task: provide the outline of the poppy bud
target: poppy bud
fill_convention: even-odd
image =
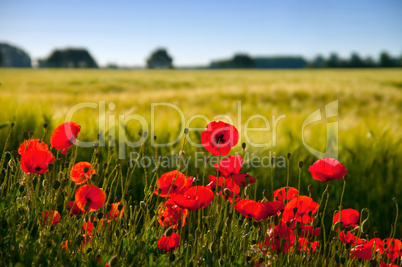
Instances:
[[[308,216],[311,217],[312,215],[312,211],[310,209],[308,212]]]
[[[244,150],[246,147],[246,143],[244,141],[242,144],[242,149]]]
[[[142,208],[145,212],[147,209],[147,204],[143,201],[141,201],[140,204],[141,210]]]
[[[172,262],[175,260],[175,254],[171,254],[169,258],[169,261]]]
[[[231,223],[231,218],[227,217],[225,221],[225,223],[226,227],[230,227]]]
[[[96,174],[92,174],[91,176],[91,180],[94,182],[96,182],[96,181],[98,177],[98,175]]]
[[[293,207],[293,213],[296,214],[298,209],[297,207]]]
[[[173,228],[171,227],[169,228],[165,231],[164,235],[167,237],[171,236],[173,232]]]
[[[121,196],[120,195],[116,195],[115,197],[115,201],[118,202],[121,200]]]
[[[23,134],[23,138],[26,140],[30,139],[29,138],[28,131],[24,131]]]
[[[19,192],[21,192],[21,194],[24,190],[24,186],[22,184],[19,188]]]
[[[142,132],[140,131],[138,131],[138,135],[141,137],[142,136]]]
[[[89,170],[89,168],[88,167],[84,167],[84,169],[83,169],[86,174]]]
[[[265,197],[268,201],[270,197],[269,190],[265,189],[263,191],[263,197]]]
[[[340,223],[341,224],[338,220],[333,226],[332,229],[333,231],[337,231],[340,227]]]
[[[271,159],[271,164],[274,165],[275,163],[275,158],[273,156]]]
[[[317,226],[315,225],[318,225],[319,221],[319,220],[318,216],[316,216],[315,218],[314,216],[313,225]]]
[[[154,136],[153,138],[155,142],[157,138],[157,137],[158,136]]]
[[[35,134],[31,131],[29,131],[28,134],[29,138],[33,138],[31,137]]]
[[[87,211],[89,210],[90,206],[89,202],[88,204],[87,202],[84,207],[84,210]]]
[[[180,150],[179,154],[182,158],[184,156],[185,152],[184,150]]]
[[[348,180],[348,175],[344,175],[343,179],[346,180]]]
[[[12,159],[10,159],[8,163],[9,166],[12,172],[15,172],[17,168],[14,160]]]
[[[94,148],[98,148],[99,144],[100,143],[94,143]]]
[[[53,187],[56,191],[60,186],[60,182],[57,180],[53,182]]]
[[[11,155],[15,158],[19,155],[17,150],[12,150],[11,153]]]
[[[13,122],[12,123],[11,121],[10,126],[12,129],[15,125],[15,123]]]
[[[361,231],[364,233],[367,233],[368,229],[369,231],[370,225],[370,221],[367,219],[365,219],[362,223],[361,227]]]
[[[186,128],[184,130],[184,134],[188,134],[189,130],[190,129]]]
[[[224,192],[225,196],[230,196],[231,192],[230,189],[226,188],[225,188],[223,192]]]
[[[303,161],[299,161],[299,168],[301,169],[303,166]]]
[[[308,187],[308,192],[311,194],[313,192],[314,188],[314,187],[311,183]]]
[[[291,157],[291,153],[287,153],[287,158],[290,159]]]
[[[118,259],[116,255],[114,256],[110,259],[108,263],[110,267],[116,266],[118,262]]]

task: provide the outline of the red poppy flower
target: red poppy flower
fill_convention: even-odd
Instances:
[[[92,168],[90,163],[88,162],[78,162],[80,163],[76,163],[72,168],[71,173],[71,179],[78,185],[85,183],[89,177],[90,178],[94,173],[95,175],[95,170]],[[86,173],[85,171],[86,168]]]
[[[307,252],[307,253],[311,252],[313,253],[315,252],[317,247],[318,247],[319,243],[318,241],[310,242],[309,242],[307,238],[299,237],[298,242],[298,250],[303,250]]]
[[[95,211],[102,207],[106,199],[106,194],[99,188],[95,186],[91,185],[84,185],[77,189],[76,193],[75,194],[75,201],[77,205],[80,209],[84,211],[87,209],[88,213],[89,212]]]
[[[226,178],[233,178],[233,181],[238,185],[243,187],[249,184],[255,183],[257,181],[250,175],[246,174],[242,173],[242,174],[239,173],[243,162],[241,156],[238,155],[234,156],[233,155],[223,159],[218,163],[214,164],[214,167],[218,170],[220,174]],[[246,183],[246,179],[248,180]]]
[[[20,146],[18,150],[19,155],[23,155],[26,151],[31,150],[48,150],[48,148],[47,144],[43,142],[39,139],[28,139],[30,140],[25,140]]]
[[[402,257],[402,245],[400,240],[398,239],[392,239],[388,238],[384,240],[384,248],[383,252],[385,252],[386,256],[390,258],[392,260],[390,261],[394,261],[398,258]]]
[[[283,219],[285,222],[289,222],[293,220],[295,220],[299,222],[304,224],[309,223],[313,220],[313,216],[312,215],[318,210],[319,206],[319,204],[313,201],[313,199],[307,196],[300,196],[291,200],[285,207],[283,214]],[[311,213],[311,216],[308,214]]]
[[[360,259],[367,260],[371,260],[374,253],[379,252],[381,255],[383,252],[384,244],[383,240],[382,242],[379,238],[374,238],[369,241],[366,241],[359,245],[351,249],[350,254],[352,259],[356,257]]]
[[[52,147],[53,147],[58,150],[62,150],[62,154],[66,154],[68,148],[72,146],[75,142],[78,134],[80,132],[81,126],[74,122],[65,122],[57,127],[53,132],[50,139]]]
[[[299,196],[299,192],[296,188],[292,187],[288,187],[288,189],[285,188],[287,187],[282,187],[274,191],[274,197],[276,197],[278,201],[286,202],[284,201],[286,198],[287,202],[288,202],[294,198]],[[285,191],[288,190],[288,192]],[[287,195],[287,199],[286,197]]]
[[[232,179],[230,178],[225,179],[224,177],[219,177],[218,182],[219,189],[222,189],[219,191],[219,195],[224,195],[227,200],[231,203],[233,202],[234,196],[235,194],[236,196],[236,201],[240,199],[239,195],[240,193],[240,186],[234,184]],[[217,179],[214,175],[209,175],[209,183],[206,187],[210,188],[211,190],[215,190],[217,185]],[[231,190],[230,191],[229,197],[223,194],[223,190],[227,188],[227,189]]]
[[[159,213],[158,220],[159,224],[164,227],[168,227],[177,228],[179,223],[180,218],[182,221],[182,226],[184,227],[187,215],[188,215],[188,210],[186,209],[180,208],[172,199],[168,199],[159,209],[158,215]]]
[[[311,225],[305,225],[303,224],[301,225],[300,226],[301,229],[300,236],[306,238],[310,237],[319,236],[321,227],[315,227]]]
[[[121,203],[119,202],[115,203],[112,203],[111,206],[112,206],[110,212],[104,217],[109,221],[107,222],[111,222],[113,220],[117,220],[118,218],[122,218],[124,213],[125,208],[124,205],[120,211],[119,212],[119,208],[118,208]]]
[[[279,224],[274,227],[270,227],[267,232],[266,241],[267,242],[263,243],[265,246],[269,247],[274,251],[279,250],[283,250],[281,251],[285,252],[289,251],[292,247],[296,239],[296,237],[292,228],[286,226],[286,224],[281,221],[280,220]]]
[[[207,125],[207,129],[202,133],[201,138],[201,142],[204,148],[211,153],[218,156],[224,156],[229,154],[231,147],[235,146],[238,142],[239,136],[237,129],[232,125],[225,123],[221,121],[213,121]]]
[[[242,199],[235,204],[234,208],[244,216],[248,218],[252,218],[258,221],[261,220],[265,220],[270,216],[277,214],[277,212],[283,209],[283,203],[279,201],[268,202],[264,202],[264,203],[254,201],[250,199]]]
[[[208,206],[213,200],[215,195],[214,194],[210,189],[205,186],[194,186],[185,191],[182,195],[178,194],[175,194],[171,195],[171,197],[172,201],[176,203],[179,207],[187,209],[191,211],[199,209],[202,209]]]
[[[83,224],[83,228],[86,232],[86,234],[90,236],[92,234],[93,226],[94,228],[93,222],[92,224],[90,220],[87,221],[89,222],[84,222]]]
[[[54,157],[50,151],[46,150],[29,150],[22,154],[21,159],[21,167],[24,172],[28,174],[33,173],[38,174],[42,174],[48,171],[48,164],[53,163],[55,158]]]
[[[180,242],[180,235],[176,234],[177,233],[173,233],[168,237],[165,235],[162,236],[159,240],[157,244],[158,244],[158,248],[167,251],[171,251],[178,247]]]
[[[76,216],[76,215],[80,214],[84,214],[84,211],[83,211],[79,208],[75,202],[76,201],[70,201],[65,204],[66,208],[68,208],[68,209],[72,215]]]
[[[364,242],[362,239],[358,238],[353,234],[349,232],[341,231],[338,236],[340,240],[344,243],[351,245],[355,244],[358,245],[363,244]]]
[[[312,165],[308,169],[312,175],[314,179],[318,180],[319,181],[324,181],[337,180],[341,179],[346,175],[347,171],[345,167],[339,162],[335,159],[329,158],[325,158],[317,161]]]
[[[357,210],[351,209],[345,209],[341,210],[341,217],[340,221],[343,225],[344,228],[352,227],[356,227],[359,220],[359,213]],[[338,212],[334,215],[333,222],[334,224],[339,221],[339,212]]]
[[[59,212],[57,211],[45,211],[40,214],[42,214],[42,218],[45,224],[46,224],[49,216],[53,217],[52,218],[52,225],[54,225],[58,224],[61,220],[61,216]]]
[[[193,179],[187,177],[182,173],[179,171],[175,170],[163,174],[158,180],[156,184],[157,188],[154,192],[156,194],[162,197],[166,197],[172,194],[182,194],[188,189],[192,186]]]
[[[382,262],[380,263],[380,267],[399,267],[399,266],[392,263],[386,264],[388,263]]]

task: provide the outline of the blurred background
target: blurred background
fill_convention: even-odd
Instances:
[[[0,149],[3,150],[10,123],[16,122],[7,150],[17,149],[23,138],[22,131],[33,131],[34,137],[39,138],[44,134],[43,123],[49,123],[49,132],[63,121],[70,108],[83,102],[115,104],[115,108],[104,110],[107,128],[101,135],[105,140],[110,133],[115,140],[121,127],[117,117],[138,114],[151,121],[151,103],[170,103],[178,106],[187,120],[194,115],[204,115],[211,121],[215,115],[228,115],[236,122],[238,118],[238,104],[241,100],[241,123],[243,127],[249,117],[257,114],[266,117],[285,115],[285,119],[278,124],[276,146],[257,148],[248,143],[247,152],[258,157],[269,155],[284,156],[290,151],[291,186],[297,186],[298,161],[303,160],[306,166],[302,171],[302,194],[308,194],[307,185],[315,185],[314,199],[319,200],[325,185],[313,180],[306,168],[318,159],[307,150],[302,141],[302,123],[312,112],[335,100],[339,100],[339,116],[333,120],[339,122],[339,159],[348,169],[348,178],[343,206],[360,210],[365,207],[371,210],[371,233],[377,230],[382,238],[388,236],[395,216],[393,197],[401,200],[402,154],[401,137],[402,81],[402,2],[397,0],[373,1],[253,1],[169,1],[40,1],[0,0]],[[161,107],[156,113],[154,131],[159,143],[172,141],[180,134],[182,122],[176,111]],[[83,109],[75,113],[73,120],[83,126],[79,138],[86,141],[94,140],[99,132],[99,109]],[[326,120],[313,123],[305,132],[306,143],[323,152],[326,144]],[[258,179],[256,189],[260,197],[263,189],[268,188],[270,168],[244,169]],[[329,206],[334,211],[339,204],[342,181],[334,181]],[[141,125],[136,121],[129,121],[126,133],[128,140],[137,141]],[[252,133],[249,139],[254,143],[271,142],[273,131]],[[205,150],[187,146],[186,151],[190,161],[188,175],[196,175],[192,155]],[[286,169],[278,168],[275,172],[275,188],[286,184]],[[159,149],[159,155],[177,154],[182,144]],[[79,148],[80,160],[89,160],[93,152],[91,148]],[[134,199],[143,199],[139,178],[134,184]],[[205,120],[195,119],[187,126],[205,128]],[[263,120],[253,119],[248,127],[266,127]],[[192,140],[199,140],[200,132],[189,133]],[[240,143],[248,141],[243,138],[233,152],[241,152]],[[148,154],[154,153],[154,148],[147,145]],[[398,234],[402,237],[402,227],[398,224]],[[137,176],[142,176],[145,170],[138,170]],[[127,155],[136,148],[127,148]],[[117,158],[118,148],[114,152]]]

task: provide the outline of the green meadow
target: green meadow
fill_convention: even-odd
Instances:
[[[371,234],[377,231],[379,237],[388,237],[395,218],[395,206],[391,198],[402,199],[402,144],[402,69],[354,70],[195,70],[84,70],[61,69],[0,69],[0,148],[3,152],[5,142],[10,130],[9,123],[15,122],[6,150],[16,150],[23,140],[23,131],[31,131],[37,139],[46,134],[42,124],[48,123],[47,142],[52,130],[66,119],[66,114],[72,114],[72,119],[82,126],[79,139],[83,141],[95,141],[101,127],[101,140],[109,142],[109,134],[116,144],[111,153],[116,159],[121,148],[118,144],[122,137],[133,142],[141,139],[137,132],[147,130],[146,152],[153,155],[156,151],[151,142],[155,134],[157,144],[173,142],[170,146],[156,148],[159,156],[177,155],[182,147],[183,129],[190,128],[188,139],[198,145],[201,132],[195,128],[204,128],[209,121],[231,119],[240,132],[240,141],[231,153],[243,153],[250,159],[254,157],[286,157],[287,152],[292,154],[289,161],[290,185],[297,187],[299,172],[299,161],[305,162],[301,172],[301,194],[308,194],[307,185],[314,184],[313,198],[319,199],[326,185],[312,179],[308,167],[318,159],[307,150],[302,141],[302,126],[305,119],[317,109],[323,110],[326,104],[338,100],[339,116],[315,122],[304,129],[304,142],[318,151],[324,151],[326,144],[326,122],[338,122],[339,136],[339,160],[348,170],[343,206],[359,210],[366,208],[370,210]],[[258,180],[253,189],[259,200],[264,189],[270,190],[270,167],[244,169]],[[187,142],[185,149],[188,162],[187,175],[197,176],[198,171],[195,167],[196,157],[209,156],[206,151]],[[136,170],[136,181],[132,181],[133,198],[139,202],[143,197],[142,181],[145,172],[151,173],[156,166]],[[327,209],[333,211],[338,207],[343,181],[333,181]],[[278,166],[274,171],[274,188],[285,186],[287,169]],[[78,147],[78,159],[90,161],[94,149]],[[129,152],[139,152],[139,147],[126,147],[125,159],[121,161],[124,167],[128,166]],[[72,109],[81,103],[87,106],[71,113]],[[397,224],[397,236],[402,236],[402,224]],[[145,129],[138,121],[141,116],[149,127]],[[206,166],[206,174],[214,174],[214,168]],[[176,169],[172,167],[158,170],[160,176],[164,171]],[[273,118],[283,117],[275,125]],[[242,141],[247,144],[244,152],[241,147]],[[128,125],[125,132],[122,128],[124,122]],[[201,164],[199,173],[205,171]],[[256,128],[262,131],[251,131]]]

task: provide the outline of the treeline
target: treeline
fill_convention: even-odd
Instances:
[[[247,68],[268,69],[290,69],[313,68],[385,68],[402,67],[402,55],[398,58],[394,58],[386,52],[382,52],[377,61],[370,57],[364,58],[360,57],[357,53],[353,53],[349,58],[341,58],[335,52],[326,58],[322,56],[318,56],[310,61],[307,60],[302,57],[298,56],[291,57],[287,56],[281,57],[259,57],[253,58],[244,54],[236,54],[233,58],[225,60],[215,61],[210,64],[209,68],[216,69],[243,69]]]
[[[291,69],[314,68],[387,68],[402,67],[402,55],[398,58],[390,55],[386,52],[381,52],[377,60],[370,57],[363,58],[356,53],[354,53],[348,58],[339,57],[335,52],[327,57],[321,56],[317,56],[312,60],[308,60],[300,56],[252,57],[246,54],[237,54],[228,59],[212,61],[208,66],[191,67],[193,68],[208,69]],[[55,49],[47,58],[37,60],[36,67],[45,68],[98,68],[99,66],[93,57],[86,49],[76,48],[69,48],[67,49]],[[0,43],[0,67],[32,67],[31,59],[27,53],[20,48],[4,43]],[[160,48],[152,52],[145,62],[146,68],[153,69],[174,69],[173,58],[166,49]],[[119,68],[118,64],[108,64],[105,68]]]

